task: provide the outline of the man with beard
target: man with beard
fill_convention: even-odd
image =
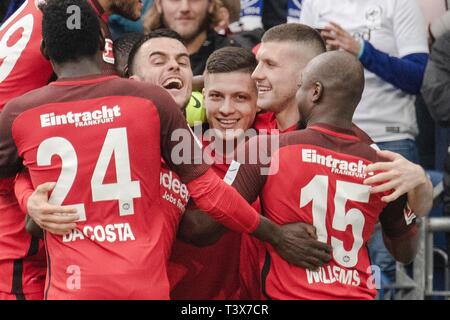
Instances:
[[[169,28],[179,33],[184,40],[190,56],[191,64],[194,75],[200,75],[204,71],[207,59],[211,53],[220,48],[227,46],[234,45],[233,41],[221,35],[214,31],[214,27],[219,20],[219,15],[220,3],[216,0],[184,0],[180,1],[160,0],[156,0],[153,6],[148,13],[144,25],[144,30],[147,32],[163,27]]]

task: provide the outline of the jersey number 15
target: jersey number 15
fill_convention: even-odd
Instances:
[[[346,212],[346,200],[368,203],[370,195],[369,186],[337,180],[336,183],[336,192],[334,198],[334,205],[335,209],[332,221],[332,228],[338,231],[345,232],[348,225],[352,225],[353,240],[352,248],[348,251],[344,249],[344,242],[331,235],[331,245],[333,249],[333,259],[342,266],[348,268],[356,266],[358,259],[358,254],[363,244],[363,230],[365,222],[365,218],[363,214],[359,209],[353,208]],[[301,189],[300,198],[300,209],[312,202],[312,209],[313,223],[317,231],[318,241],[324,242],[328,242],[328,231],[326,225],[326,220],[328,208],[329,177],[324,175],[316,175],[307,185]]]

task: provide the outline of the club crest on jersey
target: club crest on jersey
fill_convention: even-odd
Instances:
[[[106,63],[113,64],[114,66],[115,60],[113,52],[113,41],[110,39],[106,38],[105,41],[105,46],[103,54],[103,59]]]
[[[332,173],[363,178],[367,177],[363,170],[367,167],[366,166],[361,159],[357,162],[349,162],[345,160],[335,158],[331,155],[324,155],[320,154],[317,150],[311,149],[302,149],[302,161],[306,163],[313,163],[324,166],[330,168]]]
[[[47,127],[66,125],[73,125],[76,127],[83,127],[97,125],[107,123],[112,123],[116,117],[121,117],[121,108],[117,105],[113,107],[103,106],[99,109],[93,111],[81,112],[78,113],[74,112],[70,112],[63,114],[48,113],[40,115],[41,128]]]

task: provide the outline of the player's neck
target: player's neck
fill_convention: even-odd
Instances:
[[[295,104],[295,100],[293,103],[279,112],[275,114],[276,118],[277,126],[279,130],[283,131],[289,128],[290,128],[298,123],[300,119],[300,115],[298,109],[298,108]]]
[[[332,114],[325,114],[323,115],[312,115],[310,119],[308,121],[308,126],[311,126],[318,123],[327,124],[331,126],[337,127],[339,128],[351,130],[352,128],[352,121],[351,119],[347,119],[343,116],[336,115]]]
[[[205,30],[199,34],[193,39],[189,41],[186,45],[189,55],[196,54],[194,53],[198,52],[201,47],[207,38],[207,31]]]
[[[73,62],[68,62],[60,64],[53,64],[53,68],[58,78],[71,78],[87,76],[87,75],[100,74],[102,73],[101,68],[97,62],[90,59],[84,59],[79,61]]]

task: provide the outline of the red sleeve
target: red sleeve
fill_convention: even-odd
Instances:
[[[187,186],[190,194],[198,207],[231,230],[239,232],[252,233],[258,227],[260,220],[259,214],[238,194],[238,192],[224,182],[216,175],[211,168],[206,173],[188,183]]]
[[[24,170],[18,174],[17,175],[15,180],[14,189],[17,200],[21,209],[24,213],[27,213],[27,203],[29,198],[34,191],[33,185],[28,170]]]
[[[238,148],[237,153],[237,161],[232,163],[224,179],[226,181],[231,185],[250,203],[254,203],[262,190],[273,165],[277,162],[272,157],[272,152],[278,148],[278,144],[274,146],[274,141],[279,141],[277,135],[261,135],[251,139],[245,144],[243,148]]]
[[[161,155],[168,165],[181,179],[183,183],[187,183],[201,176],[209,169],[209,165],[207,165],[204,157],[201,143],[194,135],[192,131],[187,124],[185,119],[179,107],[167,91],[160,88],[153,88],[151,101],[156,105],[160,118]]]
[[[18,99],[14,99],[8,103],[0,114],[0,178],[6,178],[10,177],[14,178],[17,173],[21,170],[22,166],[22,162],[18,155],[17,148],[14,141],[12,133],[12,129],[13,123],[16,118],[20,112],[19,108],[16,106]]]

